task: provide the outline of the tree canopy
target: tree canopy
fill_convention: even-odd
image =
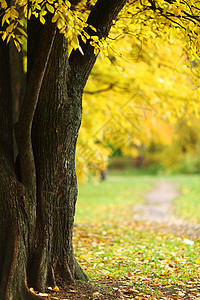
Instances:
[[[151,0],[137,1],[122,1],[122,9],[117,19],[113,23],[115,29],[115,33],[110,40],[105,41],[107,28],[99,28],[95,27],[95,22],[90,14],[96,4],[96,0],[57,0],[19,0],[13,1],[11,6],[6,0],[2,0],[0,5],[2,10],[2,25],[4,25],[4,30],[1,32],[3,40],[8,40],[13,39],[18,50],[23,42],[22,36],[27,37],[26,29],[26,20],[34,16],[39,19],[42,24],[45,24],[49,12],[51,15],[51,21],[55,23],[60,32],[64,34],[73,48],[78,49],[84,55],[78,35],[85,44],[88,38],[94,47],[97,53],[99,49],[104,50],[111,42],[111,41],[128,34],[138,38],[139,40],[146,39],[161,35],[167,34],[169,39],[174,37],[172,36],[177,36],[181,37],[185,44],[184,46],[187,51],[196,58],[199,54],[200,11],[199,5],[198,1],[161,0],[157,1]],[[99,6],[103,5],[99,2]],[[105,50],[105,55],[108,53]]]

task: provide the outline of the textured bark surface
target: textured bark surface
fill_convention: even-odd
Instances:
[[[11,86],[11,80],[9,62],[9,49],[0,39],[0,111],[1,115],[0,122],[0,195],[0,270],[0,299],[8,300],[29,299],[33,299],[28,289],[26,285],[26,266],[28,258],[28,250],[30,243],[29,235],[31,228],[29,227],[29,223],[23,189],[23,184],[17,181],[15,172],[13,157],[13,132],[12,109]],[[29,293],[31,297],[29,298]]]
[[[41,290],[46,284],[45,279],[54,270],[62,276],[69,280],[74,277],[75,269],[72,242],[72,232],[75,209],[75,205],[77,194],[77,187],[75,169],[75,147],[81,120],[81,101],[76,101],[68,95],[66,81],[68,69],[68,62],[67,43],[62,35],[57,34],[42,88],[34,122],[33,133],[33,139],[34,151],[37,169],[38,191],[38,209],[37,213],[38,217],[37,230],[39,243],[36,250],[38,258],[38,262],[32,262],[36,269],[37,285]],[[44,259],[49,261],[45,269],[41,263]],[[43,252],[41,252],[41,240],[43,245]],[[54,278],[48,278],[52,281]]]
[[[84,56],[78,51],[72,51],[69,59],[67,40],[55,30],[55,25],[47,20],[44,27],[35,20],[31,19],[28,25],[28,47],[27,51],[28,67],[28,81],[20,112],[19,120],[15,129],[19,155],[16,167],[14,163],[13,146],[13,115],[12,108],[10,62],[9,49],[0,38],[0,180],[0,299],[9,300],[15,300],[44,299],[31,292],[30,287],[43,292],[47,286],[55,286],[57,275],[64,281],[73,281],[77,279],[88,280],[86,276],[77,262],[74,256],[72,241],[72,235],[76,201],[77,197],[77,185],[75,169],[75,150],[82,113],[82,93],[89,75],[96,60],[93,47],[88,42],[82,46],[84,52]],[[91,12],[88,22],[96,27],[100,37],[106,37],[114,20],[126,1],[116,0],[98,0]],[[72,1],[73,7],[80,1]],[[14,100],[19,101],[18,97],[13,97]]]

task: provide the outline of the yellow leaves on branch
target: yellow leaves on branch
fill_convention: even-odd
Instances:
[[[1,8],[5,10],[5,12],[2,18],[2,20],[1,25],[5,27],[5,31],[0,31],[0,34],[2,34],[2,39],[7,41],[7,43],[9,42],[12,37],[15,45],[17,48],[19,52],[21,48],[20,44],[24,43],[23,42],[21,36],[22,35],[27,37],[26,32],[19,26],[23,26],[23,22],[19,19],[19,14],[15,6],[13,6],[7,7],[7,3],[4,2],[6,1],[2,1],[1,4]]]
[[[81,1],[75,10],[71,11],[71,3],[67,0],[30,0],[28,5],[28,0],[15,0],[14,4],[8,7],[6,0],[0,0],[0,7],[4,12],[2,19],[2,27],[4,24],[4,30],[1,30],[2,38],[8,42],[12,37],[15,41],[19,48],[22,40],[21,35],[26,36],[25,31],[19,30],[23,28],[27,17],[29,20],[32,15],[39,19],[42,24],[45,24],[46,16],[49,12],[52,16],[52,22],[57,24],[60,33],[64,34],[68,41],[71,48],[78,49],[83,54],[79,41],[78,35],[85,44],[88,39],[90,43],[94,48],[94,52],[96,56],[101,49],[104,56],[108,57],[108,48],[112,49],[116,38],[121,38],[128,34],[143,40],[155,39],[158,36],[168,35],[170,28],[177,32],[179,31],[172,26],[174,22],[178,23],[183,30],[182,35],[185,40],[187,50],[193,55],[198,53],[199,45],[199,11],[194,8],[198,5],[197,0],[188,0],[187,3],[176,0],[169,4],[166,0],[152,1],[158,9],[152,10],[150,1],[137,1],[133,3],[129,2],[127,4],[121,12],[117,21],[112,22],[115,29],[115,34],[105,41],[99,39],[95,29],[86,22],[90,9],[88,9],[86,0]],[[196,17],[190,22],[183,17],[189,14]],[[86,28],[92,29],[93,33],[89,35]],[[23,16],[19,16],[18,9],[23,12]],[[94,5],[96,1],[90,2]],[[168,18],[164,18],[165,13]]]
[[[7,8],[7,2],[4,0],[2,0],[0,4],[2,9],[3,9],[3,10]]]
[[[83,52],[79,44],[78,37],[77,37],[87,25],[76,13],[70,10],[71,4],[68,0],[62,1],[64,0],[29,0],[29,8],[27,0],[16,0],[14,5],[8,7],[6,1],[2,0],[0,4],[1,8],[4,12],[1,25],[4,29],[0,33],[2,35],[2,39],[7,41],[7,44],[12,37],[18,50],[20,50],[20,44],[22,44],[22,36],[28,37],[25,31],[23,28],[25,24],[27,18],[29,19],[34,15],[43,25],[46,22],[45,17],[48,13],[52,14],[52,23],[57,22],[57,27],[61,34],[62,32],[75,49],[79,49],[83,55]],[[23,10],[23,15],[19,17],[18,9]],[[85,34],[84,39],[88,38]]]
[[[99,38],[95,35],[96,29],[92,26],[87,24],[84,18],[88,17],[77,11],[71,11],[71,3],[67,0],[30,0],[28,5],[28,0],[16,0],[15,5],[8,7],[6,1],[2,0],[0,4],[2,9],[4,10],[4,14],[2,18],[2,28],[4,25],[4,30],[1,31],[2,38],[8,42],[9,42],[12,37],[18,50],[20,51],[20,44],[22,44],[22,36],[27,37],[25,30],[23,28],[27,19],[29,19],[33,16],[39,19],[42,24],[45,24],[46,20],[46,16],[49,12],[52,16],[51,21],[57,24],[57,27],[60,33],[65,35],[68,40],[70,46],[76,50],[77,48],[84,55],[83,51],[80,45],[78,35],[85,44],[89,38],[91,44],[94,48],[95,55],[96,53],[97,55],[100,49]],[[90,27],[94,33],[92,37],[87,33],[85,29],[86,27]],[[18,9],[23,10],[23,15],[19,16]]]

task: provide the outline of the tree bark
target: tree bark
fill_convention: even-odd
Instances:
[[[13,155],[13,121],[11,90],[11,82],[9,58],[9,50],[7,45],[0,39],[0,111],[1,115],[0,122],[0,196],[0,272],[0,299],[9,300],[27,300],[35,298],[28,289],[26,284],[27,280],[27,274],[26,270],[28,257],[30,227],[29,226],[29,221],[26,209],[25,199],[23,193],[23,185],[17,181],[15,171]]]
[[[15,300],[44,299],[31,292],[30,287],[43,292],[47,286],[55,286],[58,274],[65,281],[78,279],[87,280],[86,276],[77,262],[74,256],[72,241],[73,226],[77,193],[77,185],[75,169],[75,149],[82,116],[82,94],[89,75],[96,60],[94,50],[89,41],[82,45],[84,56],[77,50],[72,52],[68,59],[68,44],[64,36],[55,31],[54,25],[47,21],[43,27],[37,20],[31,19],[28,25],[28,82],[25,95],[16,129],[16,133],[20,162],[20,177],[15,171],[13,155],[13,126],[9,60],[9,53],[8,48],[4,42],[0,40],[0,137],[0,246],[0,299]],[[99,37],[106,37],[115,18],[126,1],[116,0],[98,0],[91,13],[87,22],[96,27]],[[72,1],[74,5],[80,1]]]
[[[40,290],[44,289],[47,280],[54,281],[52,270],[69,281],[75,277],[75,268],[76,264],[73,253],[72,240],[72,232],[77,192],[77,187],[75,169],[75,152],[76,142],[81,121],[81,102],[73,99],[68,96],[66,81],[68,70],[68,57],[67,42],[63,35],[57,33],[54,45],[43,84],[40,94],[40,98],[35,117],[33,129],[33,143],[36,166],[38,191],[37,198],[37,217],[38,215],[37,230],[38,245],[36,248],[37,263],[33,257],[33,264],[35,269],[33,281]],[[83,273],[81,279],[87,279]]]

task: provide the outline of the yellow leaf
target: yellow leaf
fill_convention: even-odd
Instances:
[[[17,28],[20,32],[22,34],[26,37],[28,37],[27,34],[22,28],[18,27]]]
[[[28,12],[28,19],[32,18],[31,17],[31,9],[29,9]]]
[[[79,41],[77,36],[75,35],[73,35],[71,43],[72,47],[76,50],[79,46]]]
[[[41,6],[37,4],[35,4],[34,7],[34,9],[41,10]]]
[[[97,36],[91,36],[92,40],[96,42],[100,41],[99,40],[99,37]]]
[[[200,257],[196,259],[195,264],[200,265]]]
[[[46,4],[47,10],[51,13],[53,14],[54,12],[54,7],[53,6],[48,4],[47,2]]]
[[[9,12],[5,13],[2,19],[2,27],[3,25],[5,22],[5,20],[8,24],[8,20],[10,17],[10,11],[7,11]]]
[[[78,45],[78,48],[82,55],[84,55],[84,53],[80,45]]]
[[[65,24],[64,25],[64,20],[61,18],[59,18],[57,24],[57,26],[59,30],[63,28]]]
[[[31,286],[30,291],[30,292],[36,294],[33,288]]]
[[[179,8],[175,8],[174,13],[175,16],[179,16],[181,13],[181,9]]]
[[[51,290],[54,291],[59,291],[59,290],[58,286],[56,286]]]
[[[53,23],[57,21],[59,17],[59,14],[56,12],[52,18],[52,20],[51,20]]]
[[[39,296],[44,297],[48,297],[50,295],[46,293],[38,293]]]
[[[6,29],[7,33],[9,33],[13,31],[14,27],[14,23],[10,24]]]
[[[71,3],[70,2],[66,0],[65,3],[68,8],[72,7],[71,6]]]
[[[7,4],[5,0],[2,0],[1,4],[1,8],[4,9],[8,8],[7,7]]]
[[[82,35],[81,34],[81,38],[84,43],[88,42],[87,41],[87,39]]]
[[[18,18],[19,17],[19,13],[17,11],[14,6],[11,6],[10,10],[10,14],[12,18]]]
[[[45,24],[45,21],[44,17],[40,15],[40,22],[43,24]]]
[[[21,51],[21,47],[19,43],[15,40],[14,39],[14,43],[19,53]]]
[[[8,44],[11,38],[11,37],[15,38],[15,35],[12,33],[10,33],[7,38],[7,44]]]
[[[91,25],[89,25],[92,30],[96,32],[97,32],[97,29]]]
[[[2,37],[3,41],[6,39],[7,35],[6,31],[4,31]]]

